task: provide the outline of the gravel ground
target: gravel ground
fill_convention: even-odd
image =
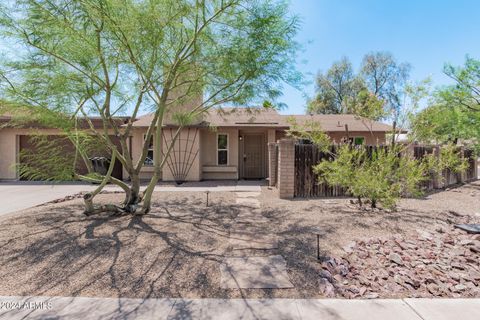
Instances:
[[[262,194],[262,203],[267,214],[283,216],[281,223],[283,227],[295,224],[310,229],[315,226],[320,229],[322,248],[328,254],[339,254],[343,252],[342,248],[354,239],[366,239],[374,237],[388,236],[396,234],[407,235],[415,235],[417,230],[435,230],[437,225],[443,226],[447,223],[453,222],[457,223],[464,222],[463,216],[470,216],[475,220],[480,219],[480,180],[476,182],[430,194],[420,199],[400,199],[396,212],[391,212],[380,210],[359,210],[358,206],[350,203],[351,199],[347,198],[282,200],[275,197],[276,191],[265,188]]]
[[[418,234],[417,229],[434,230],[440,226],[447,229],[454,223],[469,221],[480,221],[480,182],[430,195],[424,199],[407,199],[401,201],[398,212],[364,211],[349,203],[349,199],[279,200],[273,191],[265,187],[261,193],[262,215],[269,220],[261,228],[266,232],[279,235],[279,249],[272,250],[242,251],[241,255],[281,255],[287,260],[287,272],[296,289],[248,289],[221,289],[219,265],[224,257],[234,254],[228,248],[229,231],[239,213],[247,208],[235,204],[235,193],[210,192],[211,206],[205,207],[205,193],[155,193],[153,213],[141,218],[128,216],[110,217],[106,215],[86,218],[82,213],[82,201],[78,199],[32,208],[20,214],[0,220],[0,295],[92,296],[138,298],[176,297],[193,298],[259,298],[280,297],[289,298],[326,297],[322,287],[325,279],[320,276],[325,266],[317,261],[316,233],[320,235],[320,247],[321,261],[326,262],[330,257],[345,255],[343,247],[355,240],[401,235],[406,238]],[[122,199],[120,194],[101,194],[98,199],[103,202]]]

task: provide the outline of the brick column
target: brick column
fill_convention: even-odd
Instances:
[[[269,142],[268,145],[268,160],[269,162],[268,171],[269,186],[276,186],[277,181],[276,177],[277,163],[277,143],[273,142]]]
[[[279,153],[278,157],[279,161],[278,180],[278,185],[280,198],[285,199],[290,199],[294,197],[294,174],[295,170],[294,166],[295,148],[295,141],[291,139],[282,139],[279,143]]]

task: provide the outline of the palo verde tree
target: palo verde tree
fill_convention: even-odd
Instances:
[[[88,123],[87,131],[109,150],[113,162],[118,159],[130,177],[129,183],[111,177],[112,167],[103,175],[76,176],[76,178],[100,183],[99,187],[85,198],[87,214],[113,207],[93,207],[93,199],[107,183],[118,184],[125,192],[125,203],[115,209],[143,215],[151,210],[151,197],[167,158],[181,130],[212,107],[227,103],[238,104],[255,104],[274,100],[280,95],[281,83],[299,84],[299,76],[293,67],[296,49],[294,39],[298,26],[297,18],[289,15],[286,1],[274,0],[65,0],[20,0],[1,3],[0,31],[5,40],[1,71],[1,98],[10,101],[14,106],[27,105],[34,114],[39,110],[48,110],[65,120],[62,129],[69,134],[80,156],[88,164],[88,156],[78,142],[78,123],[83,121]],[[127,141],[132,131],[132,122],[143,112],[153,112],[153,118],[147,129],[141,157],[134,160],[130,154]],[[144,193],[140,193],[139,174],[148,153],[149,143],[152,136],[154,143],[154,173]],[[166,119],[172,119],[177,126],[171,143],[161,146],[162,133]],[[99,116],[104,128],[98,130],[87,116]],[[115,121],[118,115],[127,116],[125,124]],[[118,138],[119,146],[113,141],[112,136]]]
[[[455,67],[449,64],[445,65],[444,69],[444,73],[449,77],[455,81],[455,85],[446,88],[440,91],[442,98],[454,105],[460,106],[470,111],[480,112],[480,61],[467,56],[464,66],[459,67]]]
[[[475,147],[478,153],[480,150],[480,61],[467,57],[464,66],[458,67],[454,67],[450,65],[445,65],[444,70],[445,74],[454,80],[455,84],[437,89],[427,107],[416,114],[412,118],[412,131],[416,133],[420,141],[443,143],[449,143],[466,142],[470,145]]]

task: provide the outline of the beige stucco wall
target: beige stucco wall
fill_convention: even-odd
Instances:
[[[192,152],[198,152],[187,177],[187,180],[194,181],[213,179],[239,179],[239,128],[219,128],[215,131],[206,128],[196,129],[198,130],[196,139],[193,143]],[[18,179],[15,164],[17,162],[18,146],[18,140],[20,135],[24,135],[33,134],[32,130],[26,129],[4,128],[0,130],[0,179],[5,180],[13,180]],[[229,154],[228,158],[229,162],[227,166],[217,166],[217,133],[226,133],[229,137]],[[140,156],[143,144],[144,135],[146,131],[145,128],[134,128],[132,131],[131,152],[135,163]],[[385,133],[376,133],[372,136],[370,133],[360,132],[350,132],[350,137],[363,136],[367,144],[385,144]],[[186,148],[188,143],[188,150],[193,138],[191,130],[189,137],[186,128],[182,133],[174,151],[178,153]],[[284,131],[272,129],[263,129],[266,135],[267,142],[275,142],[284,135]],[[140,176],[141,179],[150,179],[153,171],[153,167],[143,167]],[[165,166],[161,179],[168,181],[173,180],[173,175],[168,166]],[[346,135],[343,133],[328,133],[337,144]],[[59,130],[53,129],[43,129],[34,131],[44,134],[59,134]],[[124,169],[123,175],[126,180],[128,176]],[[243,131],[247,132],[254,129],[245,128]],[[170,137],[170,132],[167,132],[167,137]]]
[[[162,180],[167,181],[175,181],[175,175],[187,173],[185,181],[201,181],[200,156],[200,129],[194,128],[186,128],[181,131],[169,155],[169,158],[163,168],[162,175]],[[165,144],[161,147],[165,149],[171,145],[173,136],[174,136],[177,129],[164,129]]]
[[[12,180],[17,179],[17,173],[15,167],[16,160],[17,154],[17,138],[16,133],[14,129],[0,129],[0,179],[5,180]]]
[[[167,161],[162,171],[161,180],[166,181],[175,181],[174,173],[180,173],[187,172],[186,181],[197,181],[201,180],[200,151],[201,135],[200,133],[201,129],[191,128],[189,129],[183,129],[180,133]],[[146,133],[146,128],[136,128],[132,133],[132,157],[136,163],[141,156],[144,140],[144,136]],[[176,129],[165,128],[163,133],[164,137],[161,142],[161,148],[167,148],[171,144],[172,138],[175,134]],[[153,166],[145,166],[141,169],[140,176],[140,180],[149,180],[153,174]],[[184,163],[179,166],[174,164],[175,161]]]
[[[365,144],[370,145],[382,144],[380,145],[386,144],[385,133],[377,132],[373,133],[373,134],[369,132],[349,132],[349,136],[353,138],[354,137],[364,137],[365,139]],[[345,136],[346,138],[346,133],[342,132],[336,132],[327,134],[330,136],[334,143],[340,143]]]

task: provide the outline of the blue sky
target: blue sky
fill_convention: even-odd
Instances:
[[[421,80],[430,75],[435,86],[451,83],[441,71],[445,62],[462,65],[466,54],[480,59],[480,22],[478,14],[480,7],[480,0],[291,0],[292,13],[298,14],[303,21],[297,39],[304,47],[298,58],[298,68],[311,83],[304,88],[303,93],[289,87],[285,87],[283,100],[290,107],[283,111],[284,114],[304,113],[305,103],[304,93],[312,97],[314,93],[314,77],[319,70],[327,70],[333,62],[344,56],[348,56],[357,70],[364,54],[373,51],[390,51],[399,62],[408,62],[412,65],[411,80]]]

